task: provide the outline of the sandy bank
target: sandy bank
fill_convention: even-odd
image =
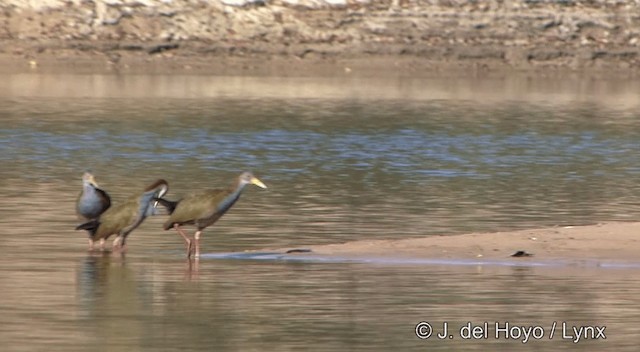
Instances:
[[[296,248],[310,249],[313,255],[347,258],[365,258],[370,257],[383,258],[444,259],[468,260],[475,259],[509,261],[544,261],[559,260],[570,263],[590,262],[623,263],[638,262],[640,250],[640,223],[636,222],[609,223],[585,226],[572,226],[491,233],[474,233],[461,235],[441,236],[393,240],[365,240],[336,244],[312,246],[301,246]],[[523,250],[533,256],[515,258],[510,255]],[[277,250],[284,253],[294,247]],[[294,255],[309,255],[310,253],[291,254]]]

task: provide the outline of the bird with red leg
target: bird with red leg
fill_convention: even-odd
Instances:
[[[236,203],[245,187],[250,184],[265,189],[268,187],[250,172],[243,172],[228,189],[216,189],[206,190],[190,194],[178,201],[170,201],[159,197],[157,201],[166,207],[170,215],[169,219],[164,223],[163,230],[175,229],[178,234],[184,239],[187,251],[187,257],[190,258],[193,253],[197,259],[200,255],[200,237],[203,230],[216,222]],[[184,225],[194,225],[197,229],[192,240],[180,227]]]

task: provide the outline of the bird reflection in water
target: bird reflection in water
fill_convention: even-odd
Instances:
[[[104,288],[109,272],[109,268],[111,264],[111,257],[109,252],[90,252],[88,256],[83,259],[78,272],[77,281],[78,292],[80,301],[87,305],[92,305],[97,300],[104,295]]]
[[[141,280],[135,266],[128,265],[124,257],[111,255],[104,252],[94,252],[82,259],[77,278],[78,305],[78,314],[85,316],[94,323],[84,328],[97,336],[99,340],[117,339],[123,336],[133,335],[138,336],[144,332],[144,327],[138,320],[127,318],[133,316],[137,316],[148,309],[148,302],[153,302],[153,293],[152,284],[145,280]],[[114,324],[114,317],[121,317],[120,323]]]
[[[186,263],[184,278],[185,281],[198,281],[199,279],[199,260],[192,261],[190,258],[187,258]]]

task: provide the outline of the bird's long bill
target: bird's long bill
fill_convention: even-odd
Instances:
[[[159,203],[158,198],[162,198],[168,191],[168,187],[167,186],[163,186],[156,197],[153,198],[156,199],[153,204],[153,208],[156,209]]]
[[[99,188],[99,186],[95,180],[94,176],[91,174],[89,174],[88,179],[89,183],[94,186],[94,187]]]
[[[251,184],[255,185],[266,190],[267,186],[257,178],[255,177],[254,176],[251,180]]]

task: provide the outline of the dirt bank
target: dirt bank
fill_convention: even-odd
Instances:
[[[5,71],[64,69],[98,71],[178,71],[228,74],[251,73],[277,74],[374,73],[381,69],[413,74],[422,74],[448,70],[483,72],[506,70],[549,72],[560,71],[636,73],[640,72],[640,14],[638,1],[567,1],[383,0],[214,0],[203,1],[131,0],[36,0],[32,1],[6,0],[0,4],[0,62]]]
[[[457,259],[508,260],[513,262],[559,260],[577,263],[585,261],[622,262],[633,262],[639,265],[640,241],[640,223],[631,222],[627,223],[610,223],[587,226],[574,226],[491,233],[475,233],[462,235],[440,236],[394,240],[364,240],[338,244],[301,247],[309,250],[316,255],[350,258],[377,257],[375,258]],[[533,256],[512,257],[519,250]],[[276,250],[280,253],[284,253],[293,248]]]

